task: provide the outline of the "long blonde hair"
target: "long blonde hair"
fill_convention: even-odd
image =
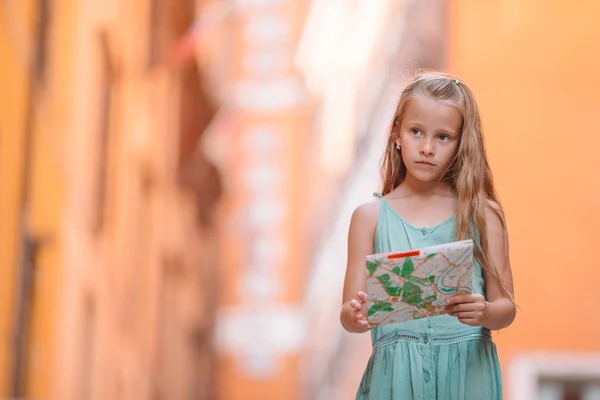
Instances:
[[[477,261],[485,271],[499,282],[505,295],[514,302],[513,296],[507,289],[495,263],[490,257],[485,212],[490,200],[499,205],[499,200],[493,184],[493,180],[485,150],[480,114],[472,92],[464,83],[447,74],[436,72],[423,72],[416,75],[403,89],[390,127],[388,140],[381,167],[382,195],[388,194],[400,185],[406,176],[406,167],[401,156],[401,152],[397,150],[395,141],[398,137],[402,119],[408,104],[413,97],[426,95],[436,100],[454,105],[460,110],[463,120],[459,147],[451,164],[441,178],[449,184],[458,197],[458,206],[456,214],[456,225],[455,240],[476,239],[474,253]],[[502,222],[503,228],[506,232],[506,225],[500,209],[492,208]]]

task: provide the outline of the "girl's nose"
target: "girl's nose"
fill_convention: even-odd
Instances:
[[[428,156],[434,155],[433,154],[433,147],[430,141],[431,140],[425,140],[422,145],[420,151],[421,155]]]

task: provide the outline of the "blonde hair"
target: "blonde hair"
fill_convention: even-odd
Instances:
[[[490,201],[500,204],[494,185],[485,150],[480,114],[472,92],[464,83],[447,74],[436,72],[420,72],[406,85],[401,94],[390,129],[388,140],[381,167],[382,195],[389,193],[400,185],[406,176],[406,167],[402,159],[401,152],[396,149],[396,142],[404,113],[411,99],[417,96],[427,95],[436,100],[454,105],[460,110],[463,120],[459,146],[452,162],[441,178],[446,181],[455,192],[458,198],[458,206],[456,214],[456,230],[454,240],[476,239],[474,253],[477,261],[485,271],[499,282],[505,295],[514,302],[513,295],[508,291],[494,261],[490,258],[485,213]],[[491,208],[500,219],[505,230],[506,226],[500,209]]]

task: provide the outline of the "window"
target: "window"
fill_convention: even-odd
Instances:
[[[545,400],[600,400],[600,354],[591,355],[572,353],[560,354],[543,353],[539,354],[528,354],[519,356],[509,369],[509,382],[510,398],[516,400],[534,399]]]

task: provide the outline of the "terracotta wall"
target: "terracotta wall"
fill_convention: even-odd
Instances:
[[[478,100],[482,113],[489,157],[506,214],[510,232],[511,254],[517,300],[521,309],[514,324],[510,328],[495,334],[506,377],[512,361],[516,355],[534,351],[589,353],[600,351],[600,317],[597,309],[600,299],[597,282],[600,277],[600,262],[594,253],[600,239],[600,212],[600,158],[597,153],[600,145],[599,124],[600,54],[597,50],[600,27],[597,20],[600,4],[592,0],[575,3],[524,0],[498,1],[456,0],[451,3],[448,16],[450,23],[449,42],[450,70],[470,85]]]

